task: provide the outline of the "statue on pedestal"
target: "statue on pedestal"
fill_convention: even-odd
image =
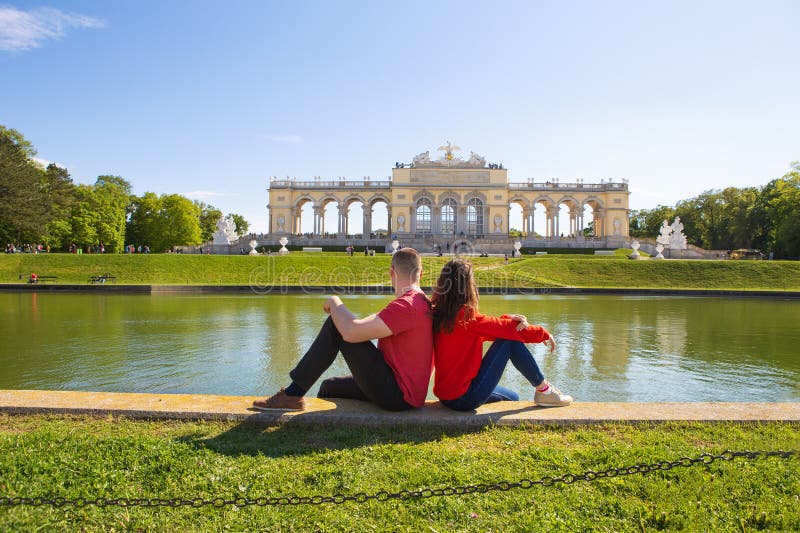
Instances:
[[[238,238],[235,232],[235,223],[232,217],[229,216],[223,217],[217,222],[217,230],[213,236],[213,245],[228,245],[232,242],[238,240]]]

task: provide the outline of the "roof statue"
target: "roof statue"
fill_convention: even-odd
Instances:
[[[426,151],[419,154],[412,159],[412,168],[486,168],[486,159],[472,151],[469,160],[464,160],[453,153],[462,149],[449,141],[440,147],[437,150],[445,152],[443,156],[433,161],[430,156],[430,151]]]
[[[445,153],[443,159],[450,161],[454,159],[453,151],[461,150],[461,148],[452,144],[449,140],[446,144],[436,149],[439,151],[444,151]]]

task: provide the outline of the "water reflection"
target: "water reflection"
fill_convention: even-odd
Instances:
[[[232,394],[262,394],[286,385],[289,370],[311,343],[325,317],[322,309],[323,295],[214,296],[170,296],[0,293],[0,338],[5,339],[0,354],[0,388]],[[531,347],[547,377],[581,401],[800,401],[800,361],[796,348],[800,343],[800,302],[750,299],[589,296],[483,296],[480,309],[487,314],[522,313],[551,330],[559,342],[557,353],[550,355],[540,345]],[[346,304],[362,317],[383,307],[389,296],[345,296]],[[510,367],[502,384],[521,391],[523,399],[533,397],[529,385]],[[339,358],[330,375],[348,373],[345,363]]]

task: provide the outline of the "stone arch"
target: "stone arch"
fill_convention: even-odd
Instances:
[[[550,196],[546,195],[539,195],[532,200],[530,204],[532,207],[539,204],[543,204],[548,209],[554,208],[557,204]]]
[[[483,235],[485,231],[486,202],[477,195],[471,195],[466,201],[465,212],[465,223],[466,233],[470,235]]]
[[[464,204],[468,203],[470,199],[475,198],[479,199],[485,206],[487,203],[487,198],[486,194],[476,190],[472,190],[465,194],[464,195]]]
[[[513,195],[509,200],[509,205],[516,204],[520,206],[524,211],[529,210],[532,204],[522,195]]]
[[[365,205],[367,205],[363,197],[359,194],[352,194],[341,200],[343,201],[339,204],[349,209],[350,204],[356,202],[360,202]]]
[[[302,195],[294,200],[294,206],[292,209],[292,214],[290,223],[290,233],[298,235],[303,233],[302,229],[303,211],[307,204],[310,204],[311,211],[309,214],[313,221],[314,219],[315,199],[310,195]]]
[[[422,198],[426,198],[430,200],[432,205],[436,204],[435,203],[435,195],[428,191],[424,189],[414,194],[412,198],[414,205],[416,205],[418,200]]]
[[[438,205],[442,205],[445,200],[449,198],[453,199],[457,205],[461,205],[462,203],[461,199],[461,195],[456,192],[451,190],[447,190],[439,194],[438,201]]]
[[[555,234],[561,238],[574,239],[578,238],[583,228],[579,211],[581,204],[573,195],[564,195],[557,201],[556,210]],[[566,206],[566,210],[562,209],[562,206]]]
[[[386,203],[387,206],[391,204],[390,199],[386,195],[378,193],[380,194],[376,194],[369,198],[367,204],[370,208],[374,207],[375,203],[382,202]]]
[[[582,204],[577,199],[570,195],[571,196],[563,196],[558,200],[557,205],[565,204],[573,208],[577,208]]]
[[[593,195],[587,197],[582,201],[580,210],[583,226],[584,228],[591,227],[591,232],[590,237],[599,237],[602,233],[602,214],[604,210],[604,202],[599,198]],[[588,206],[591,210],[591,221],[586,221],[586,209]]]
[[[382,193],[372,194],[366,202],[364,212],[363,233],[365,237],[375,238],[377,230],[386,231],[389,235],[391,226],[391,212],[390,208],[391,204],[389,197]],[[383,218],[379,220],[372,218],[376,216],[375,209],[377,204],[383,203],[386,211]]]
[[[332,202],[341,203],[340,199],[336,196],[332,194],[325,194],[318,199],[314,207],[318,207],[324,209],[328,204]]]
[[[295,199],[294,204],[294,210],[300,210],[305,203],[310,202],[315,206],[316,199],[309,195],[302,195]]]
[[[431,233],[433,229],[433,203],[428,196],[423,196],[415,200],[413,210],[413,222],[412,231],[416,233]]]

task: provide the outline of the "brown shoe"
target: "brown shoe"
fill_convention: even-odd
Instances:
[[[304,397],[290,396],[285,393],[285,389],[281,388],[279,392],[262,400],[257,400],[253,402],[252,407],[257,410],[301,410],[305,409],[305,401]]]

